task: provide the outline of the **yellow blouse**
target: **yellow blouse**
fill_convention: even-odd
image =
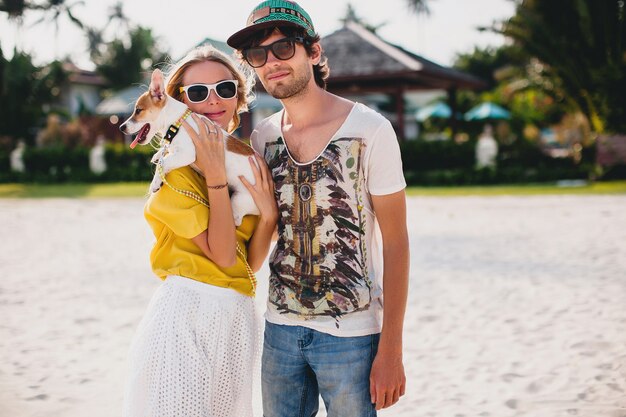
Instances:
[[[150,255],[150,260],[153,271],[159,278],[164,279],[169,275],[179,275],[201,282],[221,287],[231,288],[245,295],[252,295],[252,286],[243,260],[238,254],[236,264],[228,268],[222,268],[209,259],[191,239],[207,229],[210,212],[207,207],[191,198],[180,194],[164,183],[159,191],[150,195],[144,208],[144,216],[155,234],[156,241]],[[165,178],[174,188],[190,191],[200,196],[207,202],[208,194],[203,178],[188,166],[169,172]],[[236,230],[236,239],[247,257],[247,244],[251,237],[258,222],[258,216],[249,215],[244,217],[242,223]]]

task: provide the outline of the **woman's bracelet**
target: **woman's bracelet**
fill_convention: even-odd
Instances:
[[[208,189],[216,190],[224,188],[228,186],[228,183],[223,183],[225,184],[215,185],[206,185]]]

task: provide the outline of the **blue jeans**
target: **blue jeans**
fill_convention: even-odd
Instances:
[[[330,417],[373,417],[377,415],[370,396],[369,381],[371,367],[378,348],[379,334],[356,337],[337,337],[300,326],[278,325],[266,322],[262,363],[262,392],[264,417],[313,417],[318,413],[320,394]]]

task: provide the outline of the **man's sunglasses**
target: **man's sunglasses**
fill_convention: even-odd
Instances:
[[[254,68],[262,67],[267,61],[268,53],[270,49],[275,57],[280,60],[287,60],[292,58],[295,53],[295,42],[306,44],[307,41],[302,37],[288,37],[276,41],[268,45],[263,46],[259,46],[243,49],[242,54],[247,63]]]
[[[193,103],[200,103],[205,101],[209,96],[211,90],[214,90],[218,97],[225,99],[231,99],[237,96],[237,92],[238,80],[225,80],[214,84],[193,84],[179,88],[179,92],[181,93],[185,92],[189,101]]]

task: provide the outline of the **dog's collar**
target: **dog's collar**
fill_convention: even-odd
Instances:
[[[185,112],[174,124],[170,125],[163,140],[167,141],[169,144],[178,132],[182,123],[192,112],[188,107]]]

